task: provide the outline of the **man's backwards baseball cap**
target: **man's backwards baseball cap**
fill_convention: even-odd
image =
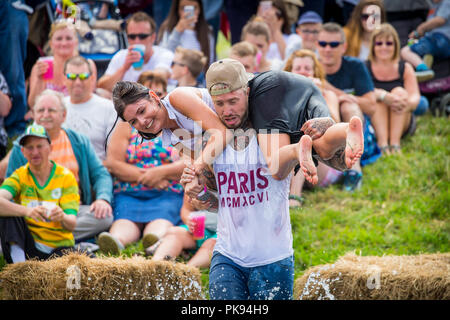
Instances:
[[[19,143],[22,146],[24,146],[25,141],[27,137],[33,136],[34,137],[38,137],[47,139],[49,143],[51,143],[50,139],[44,127],[40,125],[34,124],[27,128],[20,138]]]
[[[248,81],[253,78],[253,74],[247,73],[243,65],[239,61],[232,59],[227,58],[214,62],[209,68],[206,74],[206,80],[207,88],[211,96],[218,95],[228,93],[234,91],[243,87],[247,85]]]

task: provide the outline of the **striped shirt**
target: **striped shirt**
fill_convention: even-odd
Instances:
[[[80,199],[78,191],[78,186],[73,174],[66,168],[51,161],[53,165],[49,178],[43,186],[40,185],[27,164],[14,171],[14,173],[4,181],[0,188],[9,191],[12,195],[15,203],[29,207],[33,207],[50,203],[61,207],[65,214],[76,215],[78,211]],[[60,222],[52,221],[36,221],[31,218],[25,217],[26,222],[38,248],[44,247],[55,248],[65,246],[74,246],[74,238],[72,232],[64,228]]]
[[[60,129],[60,133],[57,139],[52,140],[51,146],[52,150],[51,149],[50,159],[70,170],[74,175],[78,183],[79,181],[79,166],[76,157],[75,157],[71,143],[65,131]]]

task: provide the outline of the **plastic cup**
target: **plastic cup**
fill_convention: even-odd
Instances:
[[[138,61],[132,64],[133,68],[137,70],[138,70],[142,69],[144,62],[144,58],[145,50],[146,48],[144,44],[137,44],[133,46],[132,50],[137,51],[140,53],[141,57],[142,58]]]
[[[52,213],[53,208],[56,208],[56,204],[52,203],[54,202],[43,201],[42,205],[47,209],[47,218],[51,217],[50,216],[51,211]],[[51,221],[49,220],[47,219],[47,221]]]
[[[38,61],[43,61],[47,63],[48,64],[48,68],[46,72],[42,76],[43,80],[49,80],[53,79],[53,57],[42,57],[38,59],[40,60]]]
[[[190,215],[191,219],[195,222],[195,227],[192,233],[195,240],[199,240],[204,238],[205,234],[205,213],[203,212],[191,212]]]

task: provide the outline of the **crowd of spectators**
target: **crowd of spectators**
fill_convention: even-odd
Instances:
[[[206,268],[215,243],[215,226],[214,213],[209,212],[209,234],[200,242],[192,237],[189,212],[205,210],[200,203],[188,201],[179,182],[184,166],[176,148],[162,144],[161,137],[142,141],[138,131],[119,119],[112,100],[113,86],[121,80],[135,81],[151,89],[160,100],[177,87],[205,88],[205,72],[219,55],[241,61],[248,73],[258,74],[271,70],[283,70],[309,78],[321,91],[328,105],[331,118],[336,122],[347,122],[356,115],[364,124],[364,155],[352,168],[342,172],[320,163],[318,168],[319,186],[325,187],[340,181],[347,192],[357,192],[363,182],[363,167],[379,158],[401,152],[401,139],[415,132],[417,115],[426,110],[428,102],[419,89],[419,83],[433,78],[432,62],[450,58],[450,0],[417,1],[371,0],[350,1],[312,0],[235,1],[231,0],[203,1],[199,0],[137,1],[141,6],[131,7],[121,4],[120,31],[126,35],[126,46],[115,52],[104,69],[94,58],[85,58],[79,48],[79,41],[84,37],[75,21],[62,13],[50,24],[46,45],[38,48],[29,75],[24,71],[26,46],[35,46],[27,39],[34,31],[21,32],[34,14],[41,14],[46,1],[35,1],[32,8],[24,1],[5,0],[0,3],[0,29],[6,21],[8,25],[0,35],[2,55],[0,62],[0,178],[4,181],[0,189],[0,220],[1,244],[9,262],[23,261],[24,256],[46,257],[60,247],[73,247],[76,243],[81,248],[117,254],[129,244],[142,240],[146,253],[156,260],[176,258],[184,250],[199,250],[188,263]],[[300,172],[291,180],[291,206],[301,205],[304,185],[308,184]],[[44,204],[36,200],[45,193],[45,200],[63,208],[45,216]],[[35,231],[39,228],[62,229],[54,234]],[[12,199],[28,210],[12,207],[7,202]],[[26,224],[31,233],[18,236]],[[94,20],[111,19],[100,14]],[[14,225],[14,232],[4,231]],[[50,141],[51,148],[41,141]],[[30,188],[38,190],[30,195]],[[76,224],[71,220],[76,213]]]

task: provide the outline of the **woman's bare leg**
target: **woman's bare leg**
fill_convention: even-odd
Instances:
[[[181,253],[183,249],[191,249],[195,248],[196,243],[193,239],[191,234],[185,229],[181,227],[172,227],[167,231],[166,235],[162,238],[161,243],[156,250],[151,260],[157,260],[155,261],[164,260],[168,256],[175,258]]]
[[[187,265],[188,265],[201,268],[206,268],[210,266],[210,263],[214,247],[216,243],[216,239],[210,238],[211,239],[207,239],[197,251],[192,258],[188,261]]]

